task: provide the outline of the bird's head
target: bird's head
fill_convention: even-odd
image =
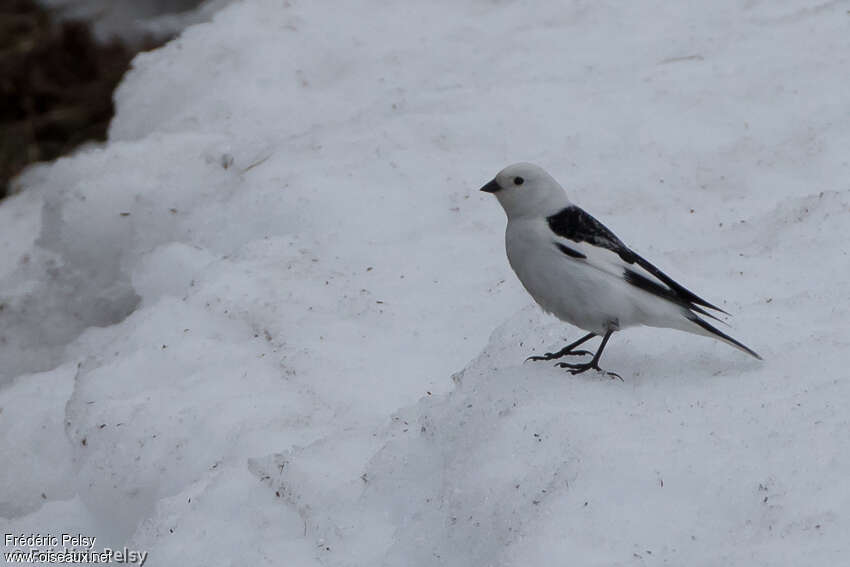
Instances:
[[[548,216],[557,212],[570,204],[565,192],[561,186],[544,170],[540,167],[529,163],[518,163],[509,166],[500,171],[493,180],[483,186],[481,190],[495,195],[509,218]]]

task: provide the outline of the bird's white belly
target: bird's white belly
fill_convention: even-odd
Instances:
[[[556,248],[543,221],[529,220],[509,223],[506,235],[506,248],[509,262],[526,290],[544,310],[571,324],[588,331],[601,334],[610,329],[618,329],[642,323],[639,308],[629,287],[623,280],[607,274],[578,260],[569,258]]]

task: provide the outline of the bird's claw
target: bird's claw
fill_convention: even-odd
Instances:
[[[612,379],[616,378],[623,381],[623,378],[618,374],[614,372],[604,370],[594,363],[574,364],[563,362],[555,363],[555,366],[564,369],[569,369],[570,373],[574,375],[582,373],[592,369],[610,376]]]
[[[583,350],[579,350],[575,351],[572,351],[561,354],[557,353],[546,353],[541,356],[529,356],[525,361],[546,361],[560,358],[564,356],[577,356],[592,355],[593,353],[589,351]]]

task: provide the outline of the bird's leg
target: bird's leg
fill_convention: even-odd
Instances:
[[[604,336],[600,345],[596,353],[590,362],[581,364],[573,364],[562,362],[555,365],[561,368],[569,368],[571,373],[573,375],[585,372],[586,371],[592,369],[602,372],[614,378],[618,378],[622,381],[622,377],[618,374],[613,372],[603,370],[598,366],[598,362],[605,347],[614,330],[608,330]]]
[[[590,333],[579,339],[573,343],[568,345],[556,353],[547,353],[542,356],[531,356],[526,359],[526,361],[552,360],[564,357],[565,356],[571,355],[579,356],[593,354],[590,352],[585,350],[573,351],[574,348],[582,344],[597,335],[595,333]]]

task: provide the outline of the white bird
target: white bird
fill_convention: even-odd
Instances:
[[[519,163],[507,167],[480,190],[496,195],[508,218],[505,238],[508,261],[526,290],[543,309],[564,321],[585,330],[588,334],[555,353],[529,357],[529,360],[554,360],[569,355],[583,355],[592,353],[573,350],[596,335],[602,335],[602,342],[590,362],[580,364],[558,363],[559,368],[569,368],[573,375],[592,369],[603,372],[597,364],[609,339],[615,331],[638,325],[672,328],[717,339],[761,360],[759,354],[709,324],[700,314],[718,320],[703,308],[729,315],[688,290],[629,248],[607,228],[588,213],[570,202],[563,188],[543,168],[527,163]],[[620,377],[614,372],[605,372],[610,376]]]

